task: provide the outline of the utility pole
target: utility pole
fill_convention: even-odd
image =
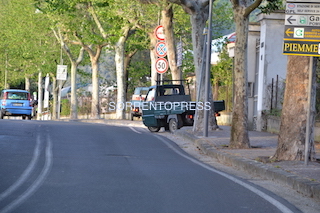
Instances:
[[[208,21],[209,19],[208,26],[207,40],[206,57],[206,63],[205,82],[205,103],[208,103],[210,99],[209,100],[210,80],[211,60],[211,55],[212,35],[212,0],[210,0],[209,7],[209,16]],[[210,110],[206,110],[205,108],[204,115],[204,123],[203,121],[204,127],[203,136],[206,137],[208,137],[208,128],[209,114]]]

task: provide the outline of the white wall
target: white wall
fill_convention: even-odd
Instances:
[[[257,40],[259,40],[260,36],[260,27],[259,23],[250,23],[249,27],[248,40],[248,50],[247,63],[248,73],[247,80],[248,78],[248,83],[252,83],[251,87],[252,86],[254,87],[255,82],[256,66],[257,68],[256,61],[257,61],[256,56],[256,52]],[[255,125],[254,124],[255,119],[254,118],[255,107],[254,98],[253,94],[251,97],[249,94],[248,99],[248,126],[249,130],[253,130]]]
[[[277,74],[281,80],[286,78],[286,72],[287,56],[282,54],[283,50],[282,47],[283,43],[284,29],[284,19],[285,15],[284,12],[277,12],[279,13],[265,14],[261,14],[258,16],[258,20],[260,23],[260,48],[258,78],[257,106],[256,125],[256,130],[260,131],[264,129],[264,122],[261,115],[263,110],[269,110],[270,104],[269,100],[270,94],[268,91],[268,85],[270,85],[272,81],[272,78],[276,79]]]

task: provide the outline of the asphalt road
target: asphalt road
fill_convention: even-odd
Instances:
[[[231,175],[224,173],[197,160],[184,152],[174,143],[158,134],[149,133],[146,129],[137,127],[124,127],[85,123],[23,120],[0,120],[0,213],[10,212],[33,213],[65,213],[75,212],[79,213],[98,212],[118,213],[122,212],[139,213],[178,213],[235,212],[239,213],[260,212],[300,212],[297,208],[268,191]]]

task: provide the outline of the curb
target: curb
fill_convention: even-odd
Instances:
[[[271,180],[278,183],[284,184],[302,194],[320,201],[320,183],[317,183],[290,173],[284,170],[256,161],[240,157],[234,156],[224,152],[220,151],[209,145],[207,139],[199,139],[193,135],[184,131],[179,131],[179,130],[174,133],[180,136],[191,141],[205,154],[211,157],[215,158],[221,163],[228,166],[231,166],[236,169],[244,171],[250,174],[250,175],[262,177],[268,180]]]

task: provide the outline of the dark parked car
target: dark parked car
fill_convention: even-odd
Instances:
[[[0,119],[3,119],[5,115],[6,116],[20,116],[24,119],[28,118],[30,121],[32,117],[32,109],[33,109],[32,105],[30,101],[30,97],[31,97],[29,92],[25,90],[11,89],[6,89],[1,91],[0,102],[1,103],[0,108]]]

